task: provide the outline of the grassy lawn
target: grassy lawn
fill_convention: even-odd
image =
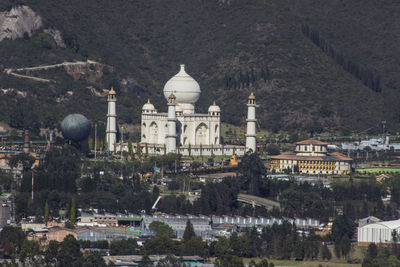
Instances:
[[[363,169],[356,169],[356,172],[361,173],[383,173],[381,172],[390,173],[400,173],[400,168],[365,168]]]
[[[343,262],[337,262],[332,260],[330,261],[311,261],[305,260],[307,261],[286,260],[268,260],[268,262],[273,262],[275,266],[291,266],[312,267],[321,267],[319,266],[328,267],[351,267],[349,266],[356,267],[361,266],[361,264],[351,264]],[[245,265],[249,264],[252,259],[247,259],[248,258],[242,260]],[[253,259],[256,263],[262,259],[256,258]]]
[[[273,262],[275,266],[290,266],[313,267],[321,267],[319,266],[328,267],[361,267],[361,264],[347,263],[346,260],[337,258],[334,253],[333,249],[334,249],[333,245],[328,245],[329,251],[330,249],[333,258],[329,261],[324,261],[319,259],[314,261],[307,260],[301,261],[297,261],[293,259],[291,260],[280,260],[268,259],[268,262]],[[353,242],[350,255],[350,259],[360,259],[362,262],[366,248],[357,246],[357,244]],[[250,263],[251,260],[254,260],[256,263],[262,260],[262,258],[243,258],[243,262],[245,265]]]

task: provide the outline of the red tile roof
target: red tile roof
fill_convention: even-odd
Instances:
[[[311,138],[309,138],[309,139],[297,142],[296,145],[307,145],[311,144],[316,145],[328,145],[328,143],[324,142]]]
[[[307,160],[334,161],[352,161],[352,158],[350,158],[338,152],[333,152],[335,153],[329,153],[325,156],[301,156],[294,154],[282,154],[274,156],[271,156],[271,159],[288,160]]]

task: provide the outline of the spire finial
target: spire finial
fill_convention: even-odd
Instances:
[[[148,97],[147,104],[151,104],[150,99]]]
[[[110,95],[115,95],[116,93],[113,87],[112,86],[109,92]]]
[[[171,90],[171,93],[168,98],[168,102],[169,106],[170,104],[175,105],[176,101],[176,97]]]
[[[169,97],[171,99],[176,99],[175,94],[174,96],[173,91],[171,91],[171,93]]]
[[[212,104],[214,106],[216,106],[216,101],[214,100]]]
[[[185,64],[180,64],[180,71],[185,71]]]

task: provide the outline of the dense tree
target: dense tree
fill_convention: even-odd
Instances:
[[[179,247],[180,243],[177,241],[172,240],[171,238],[165,235],[161,235],[160,237],[151,238],[146,240],[144,247],[144,250],[145,254],[149,255],[160,254],[170,254],[177,255],[179,252]]]
[[[322,247],[321,251],[321,255],[322,259],[328,260],[329,261],[332,257],[332,255],[327,245],[328,244],[324,244]]]
[[[219,257],[218,257],[215,263],[216,267],[244,267],[243,262],[239,257],[231,255],[227,255]]]
[[[378,246],[377,248],[376,244],[372,243],[370,244],[369,245],[367,251],[367,257],[369,257],[373,259],[377,257],[378,253]]]
[[[113,255],[131,255],[138,254],[139,250],[139,245],[138,245],[136,240],[131,238],[127,239],[121,240],[115,240],[110,243],[110,254]]]
[[[295,245],[294,254],[294,258],[297,260],[303,260],[304,258],[304,246],[302,240],[299,238],[298,238]]]
[[[154,232],[156,237],[166,237],[171,238],[176,236],[172,228],[168,225],[162,222],[158,221],[154,221],[149,225],[149,229]]]
[[[215,244],[214,251],[214,252],[217,257],[222,257],[226,255],[230,255],[231,254],[231,250],[230,246],[229,241],[226,237],[222,236],[222,238],[221,236]]]
[[[71,235],[67,235],[64,240],[61,244],[57,255],[57,261],[60,266],[68,266],[76,264],[78,264],[81,262],[82,254],[81,254],[79,242]]]
[[[243,176],[245,180],[243,185],[248,185],[248,190],[250,194],[259,195],[259,188],[261,181],[262,175],[265,175],[265,168],[263,163],[259,157],[257,153],[248,153],[244,155],[238,167],[239,171]]]
[[[29,240],[25,239],[23,242],[21,250],[18,256],[19,256],[19,259],[24,263],[28,263],[28,267],[30,265],[34,265],[33,262],[35,262],[35,258],[38,254],[39,256],[40,249],[39,244],[37,241],[33,240]]]
[[[186,242],[190,240],[192,238],[196,236],[194,230],[192,223],[188,219],[186,226],[183,236],[183,240]]]
[[[308,24],[302,24],[302,33],[306,36],[317,46],[325,53],[332,58],[348,72],[355,77],[363,82],[365,86],[369,87],[371,89],[376,92],[381,92],[380,78],[379,74],[374,73],[370,70],[362,68],[360,66],[344,56],[344,55],[337,51],[324,39],[320,36],[319,32],[314,29],[310,28]]]
[[[342,257],[347,257],[350,251],[351,245],[351,239],[354,233],[355,226],[354,222],[344,215],[341,215],[336,217],[333,223],[332,228],[332,239],[334,240],[335,244],[335,254],[339,257],[344,256]]]
[[[23,243],[25,239],[25,235],[20,228],[9,226],[5,226],[0,233],[0,245],[2,249],[3,247],[3,254],[7,256],[11,256],[11,255],[16,253],[16,251],[20,251]]]
[[[244,247],[243,249],[243,244],[242,240],[236,232],[233,232],[229,240],[231,251],[232,249],[232,254],[235,255],[240,256],[238,257],[243,257]]]
[[[96,253],[90,253],[86,255],[85,255],[82,260],[82,266],[95,267],[106,267],[107,265],[104,260],[102,256]]]
[[[44,219],[45,223],[47,223],[49,219],[49,211],[48,200],[46,200],[45,204],[44,215]]]
[[[70,216],[70,222],[74,224],[76,219],[75,217],[77,216],[75,216],[76,212],[76,208],[75,199],[73,196],[71,200]]]
[[[278,145],[276,144],[268,144],[266,147],[266,151],[268,154],[269,155],[278,155],[280,154],[280,150]]]
[[[38,169],[35,181],[35,188],[40,191],[41,190],[56,190],[66,192],[75,192],[76,190],[75,180],[79,177],[80,169],[79,171],[78,158],[77,151],[73,147],[69,147],[60,150],[58,149],[53,149],[46,153],[43,163]]]
[[[8,173],[4,172],[0,172],[0,186],[2,190],[2,191],[9,192],[11,191],[12,175]]]
[[[312,229],[309,234],[305,239],[304,246],[305,257],[309,259],[314,260],[318,258],[319,253],[321,245],[321,240],[320,236],[316,235]]]
[[[59,249],[60,249],[60,243],[56,241],[52,240],[49,243],[49,244],[45,251],[44,256],[44,260],[47,265],[52,265],[56,263]]]
[[[203,242],[202,238],[198,236],[193,236],[192,238],[186,241],[185,241],[181,244],[181,248],[180,255],[188,255],[186,256],[197,255],[203,257],[207,256],[207,251],[205,242]]]

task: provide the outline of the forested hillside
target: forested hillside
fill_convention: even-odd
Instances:
[[[40,0],[23,1],[17,0],[5,0],[0,2],[0,10],[5,11],[22,4],[29,6],[42,20],[42,28],[20,38],[0,41],[0,103],[3,109],[0,119],[18,128],[55,127],[68,112],[81,112],[93,121],[105,121],[106,105],[103,88],[115,87],[119,97],[118,113],[120,122],[139,123],[141,107],[149,97],[160,111],[166,110],[162,89],[165,82],[178,71],[180,62],[186,64],[187,72],[199,81],[202,91],[196,110],[204,112],[214,99],[222,108],[223,120],[237,125],[244,124],[246,108],[245,103],[250,91],[255,91],[259,106],[258,117],[261,128],[274,131],[291,131],[298,130],[348,133],[352,130],[359,132],[377,132],[381,121],[386,120],[389,131],[395,132],[400,129],[399,50],[396,41],[400,33],[399,21],[395,19],[400,10],[400,3],[388,0],[380,1],[335,0],[329,1],[303,0],[292,1],[286,0],[246,1],[232,0],[122,1],[71,0],[60,2]],[[17,68],[88,59],[100,63],[99,67],[68,69],[61,67],[53,69],[18,73],[49,79],[53,82],[43,82],[15,77],[3,72],[7,68]],[[62,42],[54,40],[54,30],[61,32]]]

